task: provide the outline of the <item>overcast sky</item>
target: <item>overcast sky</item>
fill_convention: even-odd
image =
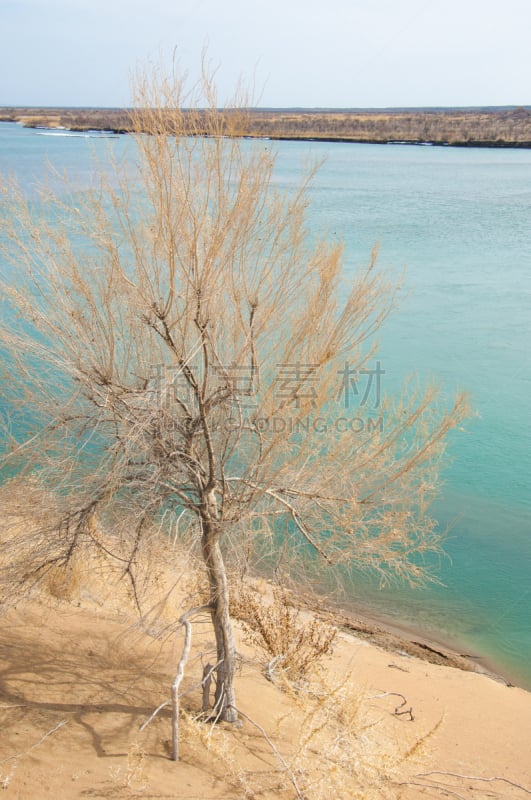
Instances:
[[[356,107],[531,104],[531,0],[321,0],[65,0],[0,0],[0,105],[68,105],[121,106],[129,104],[129,76],[136,63],[157,60],[159,52],[170,54],[176,46],[180,64],[196,75],[202,47],[207,43],[210,59],[220,66],[218,81],[222,92],[229,92],[240,75],[252,80],[260,91],[261,106]]]

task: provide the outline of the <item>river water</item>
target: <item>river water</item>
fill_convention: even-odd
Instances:
[[[323,162],[312,184],[310,218],[314,229],[345,241],[345,279],[368,260],[373,245],[380,244],[379,264],[398,278],[404,274],[406,288],[399,306],[381,331],[379,355],[387,391],[413,373],[425,381],[435,376],[443,381],[449,395],[458,386],[470,391],[476,415],[452,440],[442,493],[434,508],[441,527],[450,529],[437,574],[442,583],[415,590],[394,586],[384,589],[362,577],[348,585],[348,601],[483,658],[515,682],[531,688],[531,151],[420,146],[261,142],[278,153],[276,183],[287,188],[296,184],[309,157]],[[26,188],[41,176],[45,160],[69,171],[79,189],[91,184],[91,153],[102,154],[110,141],[86,136],[48,135],[0,122],[0,173],[14,172]],[[109,143],[123,153],[130,146],[122,136]]]

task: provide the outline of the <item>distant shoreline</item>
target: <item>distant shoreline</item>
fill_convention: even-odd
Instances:
[[[519,107],[448,109],[324,110],[318,109],[250,109],[242,124],[241,135],[250,138],[286,141],[307,141],[329,143],[354,143],[486,148],[518,148],[531,149],[531,107]],[[0,107],[0,121],[16,122],[28,128],[60,129],[73,132],[96,131],[117,134],[132,133],[133,127],[129,109],[14,107]]]

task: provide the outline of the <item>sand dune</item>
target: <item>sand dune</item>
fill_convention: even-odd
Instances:
[[[67,601],[44,593],[5,613],[0,630],[0,785],[9,799],[134,797],[210,800],[216,798],[418,798],[523,798],[531,796],[531,694],[479,674],[428,662],[406,653],[407,647],[388,650],[341,630],[336,639],[333,655],[325,658],[307,681],[294,688],[275,671],[273,683],[264,674],[265,655],[250,646],[238,625],[238,646],[242,667],[237,680],[238,705],[245,714],[241,728],[193,721],[201,703],[199,682],[203,665],[211,653],[214,639],[207,618],[194,625],[192,655],[186,669],[181,726],[181,761],[174,763],[169,760],[170,718],[166,708],[141,732],[140,727],[167,697],[182,645],[182,635],[170,625],[183,596],[140,626],[118,590],[108,586],[107,593],[81,584]]]

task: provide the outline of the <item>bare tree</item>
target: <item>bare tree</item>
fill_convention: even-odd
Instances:
[[[207,573],[217,652],[215,707],[222,720],[234,721],[237,714],[234,694],[235,650],[230,618],[227,562],[298,548],[299,558],[331,565],[355,565],[417,581],[425,577],[422,555],[439,546],[435,524],[426,512],[434,491],[446,434],[467,412],[463,395],[442,409],[436,389],[406,390],[399,400],[366,403],[364,425],[338,402],[338,392],[358,391],[353,379],[379,379],[370,342],[395,302],[395,288],[376,267],[375,258],[344,288],[342,246],[317,238],[306,222],[307,182],[284,192],[275,184],[275,157],[269,142],[244,140],[245,103],[236,101],[221,111],[210,78],[189,93],[181,81],[145,73],[137,79],[132,156],[102,169],[90,191],[46,190],[29,202],[11,181],[3,189],[1,215],[4,308],[0,345],[7,377],[2,468],[38,482],[49,492],[44,520],[24,547],[15,542],[8,553],[13,575],[26,582],[37,579],[54,564],[65,563],[86,539],[100,544],[98,524],[114,528],[125,570],[133,578],[144,531],[156,529],[163,536],[185,529],[199,541]]]

